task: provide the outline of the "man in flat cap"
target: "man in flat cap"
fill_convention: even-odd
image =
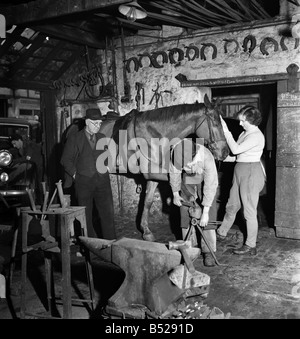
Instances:
[[[82,130],[70,134],[65,144],[61,160],[61,163],[65,170],[68,176],[64,183],[64,188],[69,188],[74,180],[75,184],[75,192],[78,204],[81,206],[86,206],[87,232],[89,237],[97,237],[111,240],[116,238],[114,222],[114,211],[113,200],[109,172],[101,173],[97,171],[96,164],[97,159],[104,150],[96,150],[96,144],[100,138],[105,138],[104,134],[99,132],[102,122],[104,118],[98,108],[94,109],[86,109],[85,126]],[[93,206],[94,202],[99,215],[100,221],[100,225],[93,225]]]

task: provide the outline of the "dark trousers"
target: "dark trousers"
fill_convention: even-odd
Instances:
[[[102,174],[97,173],[92,177],[83,176],[78,174],[75,179],[75,190],[77,201],[79,206],[86,206],[87,231],[89,237],[96,237],[111,240],[116,239],[116,235],[114,221],[114,212],[113,199],[109,174],[108,173]],[[93,206],[95,203],[100,219],[100,225],[93,225]]]

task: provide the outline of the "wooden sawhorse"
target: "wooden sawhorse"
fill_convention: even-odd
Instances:
[[[90,295],[90,299],[72,299],[71,270],[71,263],[70,246],[75,235],[74,222],[76,218],[80,223],[80,235],[87,236],[86,218],[85,211],[85,207],[79,206],[80,207],[71,206],[66,208],[51,208],[45,212],[32,210],[28,207],[21,209],[22,219],[22,257],[21,280],[21,296],[20,319],[25,318],[25,314],[39,317],[39,315],[31,314],[26,312],[26,292],[27,270],[27,254],[32,250],[40,249],[46,252],[60,252],[62,265],[62,291],[63,319],[72,319],[72,300],[79,301],[83,303],[90,303],[93,311],[95,306],[94,291],[94,286],[92,270],[88,251],[84,251],[85,260],[87,275],[87,279]],[[52,277],[52,260],[45,256],[45,267],[46,275],[47,295],[49,310],[49,315],[45,318],[57,318],[52,316],[52,302],[56,296],[52,296],[52,288],[53,284]],[[29,225],[32,219],[41,217],[40,221],[43,240],[33,245],[28,245],[28,235]],[[55,216],[61,238],[60,245],[50,233],[50,226],[48,220],[43,220],[43,216],[51,216]]]

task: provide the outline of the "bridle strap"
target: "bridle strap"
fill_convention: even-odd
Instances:
[[[209,133],[209,140],[207,142],[208,144],[212,144],[218,141],[224,140],[225,142],[225,139],[220,139],[216,140],[213,135],[212,130],[211,123],[212,125],[211,119],[213,119],[209,116],[208,109],[207,107],[204,113],[205,117],[204,118],[199,124],[196,128],[195,132],[196,131],[197,131],[200,126],[201,128],[201,126],[206,119],[207,121],[207,122]]]
[[[208,110],[207,107],[204,113],[204,118],[199,124],[196,128],[195,131],[197,131],[201,126],[204,122],[206,119],[207,121],[207,122],[209,133],[209,140],[206,142],[209,144],[211,144],[215,142],[213,139],[212,134],[211,127],[211,123],[210,118],[208,114]]]

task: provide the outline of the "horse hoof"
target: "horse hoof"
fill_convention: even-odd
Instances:
[[[151,242],[154,242],[155,240],[155,238],[152,233],[147,233],[142,235],[143,240]]]

